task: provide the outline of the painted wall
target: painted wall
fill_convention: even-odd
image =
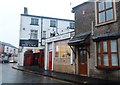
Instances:
[[[4,51],[5,53],[18,54],[18,49],[16,48],[11,47],[7,46],[4,46]]]
[[[49,52],[52,52],[52,71],[67,73],[73,74],[75,73],[74,62],[73,64],[74,55],[72,51],[68,45],[65,45],[66,40],[67,41],[69,41],[70,37],[70,35],[69,33],[67,37],[67,34],[63,34],[63,35],[58,36],[50,38],[49,37],[46,41],[45,52],[46,57],[45,55],[45,69],[48,70],[49,70]],[[65,56],[66,55],[68,54],[64,53],[67,51],[64,50],[70,50],[68,51],[67,52],[70,52],[70,56]],[[58,52],[58,54],[55,53]],[[62,55],[64,54],[64,57]],[[62,44],[57,44],[60,43]],[[64,47],[66,46],[67,48]],[[61,49],[59,48],[62,47]]]
[[[31,18],[35,18],[34,17],[22,16],[21,15],[21,20],[20,33],[20,39],[30,39],[30,30],[38,30],[38,40],[41,41],[41,20],[42,19],[36,18],[39,19],[39,25],[38,26],[34,25],[30,25],[31,23]],[[25,29],[25,30],[24,31],[24,29]]]
[[[38,34],[39,46],[37,47],[23,47],[23,49],[20,45],[19,49],[20,48],[21,51],[19,53],[19,59],[20,65],[23,65],[24,57],[23,55],[24,53],[27,49],[27,48],[31,48],[32,50],[39,49],[45,49],[45,43],[45,39],[43,39],[41,38],[43,31],[46,31],[46,38],[49,38],[50,37],[50,33],[54,31],[52,30],[57,30],[59,34],[65,33],[71,31],[75,30],[74,29],[68,30],[67,27],[68,27],[70,22],[75,22],[72,20],[62,19],[54,18],[46,17],[38,16],[30,15],[26,15],[22,14],[21,16],[20,29],[20,35],[19,39],[30,39],[30,30],[38,30]],[[39,19],[39,24],[38,26],[34,25],[30,25],[31,23],[31,18],[35,18]],[[53,19],[57,20],[57,24],[58,24],[57,28],[51,27],[50,26],[50,20]],[[42,46],[43,44],[44,46]],[[64,31],[61,31],[62,30]],[[22,51],[21,49],[22,48]]]

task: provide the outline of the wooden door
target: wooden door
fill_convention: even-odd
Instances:
[[[49,70],[52,70],[52,52],[49,52]]]
[[[41,68],[44,68],[44,51],[42,49],[40,52],[39,60],[38,58],[38,63]]]
[[[25,53],[24,60],[24,66],[31,66],[32,64],[33,52],[31,50],[29,53],[29,51]]]
[[[88,70],[87,65],[87,52],[85,47],[79,47],[78,52],[78,71],[80,75],[87,75],[88,73],[87,68]]]

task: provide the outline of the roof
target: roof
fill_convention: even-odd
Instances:
[[[66,21],[70,21],[74,22],[74,20],[66,19],[55,18],[51,17],[41,16],[32,15],[26,14],[21,14],[21,16],[25,16],[32,17],[40,18],[51,19],[61,20]]]
[[[70,40],[68,43],[68,45],[73,45],[71,46],[79,45],[85,43],[86,43],[87,38],[90,36],[91,32],[86,32],[75,36],[71,39]],[[87,41],[87,43],[88,43],[88,42]]]
[[[103,35],[98,36],[94,36],[93,38],[93,42],[94,41],[107,40],[110,39],[115,39],[120,37],[120,32],[116,32],[112,33],[108,33]]]
[[[87,4],[96,0],[89,0],[85,2],[83,2],[83,3],[76,6],[72,8],[72,12],[75,13],[75,12],[79,7]]]
[[[9,47],[16,48],[16,47],[8,43],[0,41],[0,45],[9,46]]]

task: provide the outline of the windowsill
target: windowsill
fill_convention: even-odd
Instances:
[[[39,26],[39,24],[29,24],[32,25]]]
[[[49,26],[51,27],[55,27],[56,29],[56,26]]]
[[[31,39],[27,39],[30,40],[39,40],[35,38],[29,38]]]
[[[100,26],[112,23],[116,22],[118,20],[110,20],[112,21],[108,21],[98,24],[96,23],[95,27],[96,26]]]
[[[47,39],[43,37],[42,39]]]
[[[69,29],[76,29],[71,27],[70,27]]]
[[[120,70],[120,67],[118,66],[108,67],[96,66],[96,68],[100,70],[111,71],[116,70]]]

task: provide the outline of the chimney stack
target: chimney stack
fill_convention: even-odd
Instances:
[[[27,7],[24,7],[24,14],[28,15],[28,11]]]

